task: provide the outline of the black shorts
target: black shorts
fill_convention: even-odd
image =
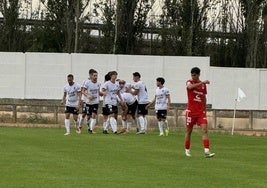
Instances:
[[[128,109],[128,110],[127,114],[129,114],[133,116],[135,115],[138,103],[136,100],[133,104],[129,105],[127,103]]]
[[[74,107],[66,106],[65,109],[65,113],[70,113],[76,115],[78,115],[79,110]]]
[[[167,110],[157,110],[156,113],[157,119],[166,119],[167,115]]]
[[[105,115],[109,115],[115,113],[113,114],[118,114],[118,107],[113,105],[106,104],[105,107],[106,109],[105,110],[107,114]]]
[[[103,108],[102,106],[102,114],[106,116],[110,115],[109,114],[109,110],[104,106]]]
[[[148,113],[148,109],[147,111],[146,107],[148,104],[149,103],[145,104],[138,104],[138,107],[137,114],[142,115],[147,115]]]
[[[98,104],[94,104],[90,105],[87,104],[88,108],[87,113],[87,115],[92,115],[93,113],[97,114],[98,110]]]

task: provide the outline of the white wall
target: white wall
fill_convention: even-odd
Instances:
[[[156,86],[156,78],[160,76],[164,77],[166,81],[165,86],[170,89],[172,101],[174,103],[187,103],[185,84],[186,80],[190,78],[190,71],[192,67],[197,66],[201,68],[201,80],[209,79],[211,83],[208,87],[208,103],[212,105],[214,109],[233,109],[235,100],[237,96],[237,87],[241,87],[248,97],[236,105],[238,109],[263,110],[267,109],[267,73],[267,69],[232,68],[210,67],[209,62],[209,57],[186,57],[164,56],[142,56],[120,55],[94,54],[35,53],[6,53],[2,52],[0,55],[0,98],[40,99],[61,99],[64,85],[67,84],[66,77],[70,73],[74,74],[74,80],[81,84],[83,80],[88,77],[88,69],[93,68],[99,72],[99,81],[103,83],[104,75],[111,70],[115,70],[119,73],[118,77],[124,79],[128,82],[132,82],[132,73],[138,71],[141,75],[141,79],[146,83],[150,98],[153,99]]]
[[[240,88],[243,90],[247,97],[237,103],[237,109],[250,110],[267,110],[267,87],[266,89],[267,81],[267,71],[264,69],[242,68],[230,68],[214,67],[210,67],[211,85],[212,94],[212,98],[211,102],[214,109],[234,109],[235,101],[237,98],[237,89]]]
[[[25,55],[22,53],[0,53],[0,97],[3,98],[20,98],[24,97],[25,87]]]

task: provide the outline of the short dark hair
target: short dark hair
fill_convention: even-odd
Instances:
[[[134,72],[133,75],[134,77],[138,77],[141,78],[141,76],[139,72]]]
[[[109,72],[110,77],[111,76],[113,75],[117,75],[119,74],[115,71],[113,71]]]
[[[89,74],[93,74],[98,72],[94,69],[89,69]]]
[[[200,74],[200,68],[197,67],[193,67],[191,70],[191,74],[195,74],[194,73],[196,74]]]
[[[71,74],[67,74],[69,75],[66,77],[70,78],[74,78],[75,77]]]
[[[163,85],[165,83],[165,79],[161,77],[159,77],[155,80],[161,83]]]
[[[110,74],[108,73],[106,74],[104,79],[106,80],[104,81],[109,81],[111,78]]]
[[[119,84],[125,84],[126,83],[125,80],[119,80]]]

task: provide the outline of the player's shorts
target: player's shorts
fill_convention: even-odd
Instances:
[[[107,114],[105,115],[109,115],[115,113],[113,114],[118,114],[118,107],[113,105],[107,104],[105,106],[106,109],[105,110]]]
[[[93,113],[96,114],[97,114],[98,110],[98,104],[91,104],[93,105],[88,105],[88,108],[87,115],[91,116]]]
[[[148,109],[147,111],[146,107],[148,104],[149,103],[145,104],[138,104],[138,107],[137,114],[142,115],[147,115],[148,113]]]
[[[157,110],[156,113],[157,119],[166,119],[167,115],[167,110]]]
[[[79,110],[74,107],[66,106],[65,109],[65,113],[70,113],[76,115],[78,115]]]
[[[204,112],[200,114],[195,115],[190,112],[191,111],[186,111],[186,126],[190,128],[191,128],[195,125],[196,125],[200,126],[208,123],[207,119],[206,112]]]
[[[83,114],[87,114],[88,109],[89,111],[89,106],[84,102],[83,101],[82,108],[82,112]]]
[[[129,114],[133,116],[135,115],[138,103],[136,100],[134,103],[129,105],[127,103],[128,109],[127,115],[128,114]]]
[[[110,115],[109,114],[109,109],[106,108],[106,106],[103,106],[102,109],[102,114],[106,116]]]

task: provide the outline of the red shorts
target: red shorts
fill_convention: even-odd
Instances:
[[[201,126],[200,125],[206,124],[208,123],[207,121],[207,117],[205,112],[204,112],[200,114],[193,114],[189,111],[186,111],[186,126],[190,128],[191,128],[195,125]]]

